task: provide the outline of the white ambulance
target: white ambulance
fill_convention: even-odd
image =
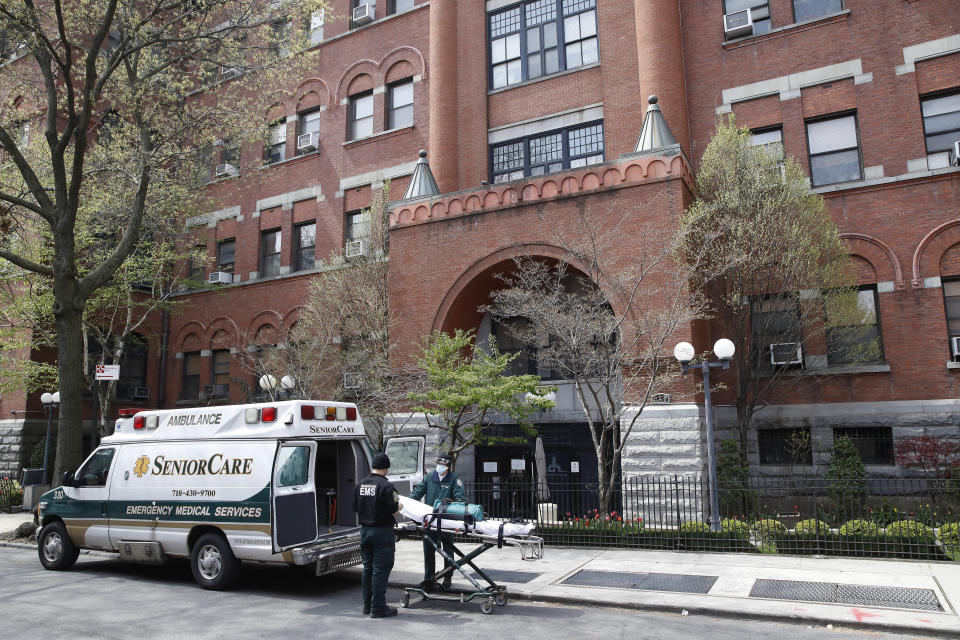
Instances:
[[[189,557],[195,581],[207,589],[225,589],[236,576],[242,560],[303,565],[315,563],[317,576],[360,563],[359,530],[353,506],[355,485],[369,472],[370,451],[356,406],[348,403],[290,400],[271,403],[147,411],[117,421],[114,435],[106,438],[75,473],[66,473],[62,485],[42,495],[39,505],[38,551],[42,565],[57,571],[72,567],[81,548],[118,552],[126,560],[159,565],[169,557]],[[422,446],[417,460],[407,463],[422,470]]]

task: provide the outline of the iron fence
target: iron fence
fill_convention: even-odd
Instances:
[[[606,495],[596,483],[546,481],[545,486],[528,481],[473,483],[467,487],[469,501],[482,505],[485,518],[534,520],[546,543],[559,546],[619,547],[679,550],[913,558],[931,560],[960,560],[960,484],[959,480],[880,478],[831,481],[821,477],[755,478],[743,483],[721,482],[718,486],[720,512],[715,521],[710,520],[709,481],[687,476],[639,477],[625,479]]]

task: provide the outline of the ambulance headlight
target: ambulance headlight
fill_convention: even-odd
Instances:
[[[47,501],[40,501],[37,506],[38,516],[42,516],[43,512],[47,509],[48,505]]]

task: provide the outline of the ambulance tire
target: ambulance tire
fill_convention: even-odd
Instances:
[[[70,569],[75,563],[80,551],[70,538],[63,523],[59,521],[55,521],[46,525],[41,531],[38,541],[38,552],[41,563],[46,569],[58,571]]]
[[[206,533],[199,537],[191,551],[191,568],[194,579],[202,588],[210,590],[223,590],[229,588],[236,579],[239,573],[240,563],[233,554],[229,544],[223,535],[215,533]]]

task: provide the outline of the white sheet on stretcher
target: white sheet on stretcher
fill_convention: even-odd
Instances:
[[[480,521],[469,527],[465,527],[463,520],[441,519],[441,528],[445,530],[467,533],[477,535],[498,537],[501,523],[496,521]],[[400,500],[401,509],[400,514],[418,523],[422,523],[425,517],[433,512],[433,508],[421,502],[401,495]],[[533,533],[535,525],[531,523],[505,523],[503,533],[505,537],[521,535],[529,535]],[[436,522],[432,520],[432,526],[436,528]]]

